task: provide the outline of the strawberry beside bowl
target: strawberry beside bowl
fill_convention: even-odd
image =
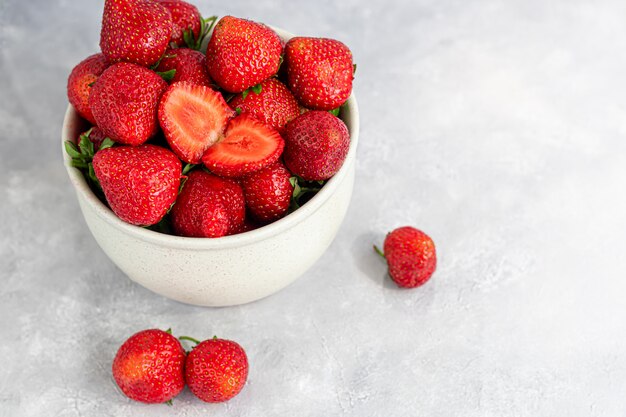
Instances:
[[[163,296],[185,303],[204,306],[230,306],[254,301],[273,294],[297,279],[319,259],[335,237],[348,209],[353,189],[356,153],[359,133],[359,113],[356,99],[352,94],[342,109],[341,116],[350,133],[350,148],[342,167],[311,200],[289,215],[273,223],[245,233],[217,238],[192,238],[167,235],[129,224],[121,220],[95,195],[78,169],[71,166],[71,158],[64,152],[64,163],[77,196],[80,207],[89,229],[104,252],[130,279]],[[66,112],[62,134],[62,143],[74,140],[85,127],[84,122],[70,104]],[[287,41],[292,35],[279,29],[274,30]]]

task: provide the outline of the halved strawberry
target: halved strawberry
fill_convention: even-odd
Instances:
[[[277,161],[282,153],[285,144],[283,139],[277,131],[245,113],[231,120],[224,134],[224,138],[206,150],[201,160],[209,170],[218,175],[228,177],[240,177],[256,171]]]
[[[172,149],[183,161],[195,164],[199,163],[205,151],[219,140],[229,119],[234,116],[235,112],[231,110],[221,94],[206,86],[196,85],[189,82],[176,82],[169,87],[163,96],[159,106],[159,121],[166,138]]]

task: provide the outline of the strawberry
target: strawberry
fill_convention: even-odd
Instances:
[[[286,126],[284,135],[286,143],[284,157],[285,164],[290,171],[304,179],[310,181],[326,180],[334,175],[340,168],[347,155],[350,144],[349,132],[343,121],[326,111],[311,110],[297,117]]]
[[[202,342],[196,346],[189,352],[185,365],[185,380],[193,394],[205,402],[224,402],[234,397],[241,391],[247,380],[249,366],[245,351],[240,345],[233,341],[214,338]]]
[[[68,78],[67,89],[67,93],[69,101],[79,114],[94,125],[96,122],[89,106],[88,101],[92,86],[105,69],[109,67],[110,63],[103,54],[98,53],[88,57],[73,68]]]
[[[125,341],[119,349],[113,361],[112,368],[114,380],[125,395],[134,400],[146,403],[159,403],[168,402],[181,392],[184,387],[184,368],[186,357],[185,352],[179,340],[167,332],[156,329],[151,329],[138,332]]]
[[[217,177],[202,170],[196,169],[189,174],[177,201],[171,212],[172,225],[176,234],[181,236],[196,237],[219,237],[235,233],[243,227],[245,212],[245,205],[243,193],[240,185],[233,180]]]
[[[279,161],[251,174],[243,179],[242,183],[246,205],[251,215],[257,220],[261,222],[272,222],[284,216],[288,211],[294,188],[290,181],[291,174]]]
[[[385,258],[387,262],[390,276],[397,285],[404,288],[412,288],[420,286],[430,279],[436,268],[436,254],[435,245],[431,238],[423,232],[413,227],[405,226],[394,230],[386,236],[384,243],[384,253],[374,246],[377,253]]]
[[[284,57],[288,75],[288,86],[300,103],[309,109],[326,110],[331,110],[339,107],[347,100],[351,93],[354,67],[351,52],[347,46],[337,40],[322,38],[294,37],[286,43]]]
[[[89,98],[89,104],[98,125],[109,138],[118,143],[132,145],[140,145],[156,134],[158,129],[157,108],[160,99],[168,84],[153,71],[134,64],[126,63],[117,63],[105,70],[94,85]]]
[[[111,62],[125,61],[148,67],[156,63],[167,49],[173,29],[172,17],[169,11],[163,6],[151,0],[105,0],[100,41],[100,46],[103,53]]]
[[[275,32],[265,25],[251,21],[230,16],[226,16],[218,21],[208,45],[206,53],[209,73],[212,79],[223,89],[232,93],[239,93],[263,81],[277,73],[279,66],[282,49],[281,40]]]
[[[156,71],[161,72],[166,72],[172,70],[176,70],[170,82],[187,81],[196,84],[210,86],[211,82],[206,66],[206,58],[203,53],[187,48],[177,48],[168,50],[159,64]]]
[[[181,46],[185,45],[184,37],[184,33],[188,31],[193,35],[194,39],[199,39],[201,32],[201,24],[202,18],[196,6],[193,5],[181,0],[154,0],[158,3],[166,8],[171,14],[173,24],[173,28],[170,41],[180,47]]]
[[[268,125],[281,132],[285,125],[300,114],[298,103],[286,86],[273,77],[260,83],[260,92],[256,93],[253,88],[253,92],[248,92],[244,97],[243,93],[236,96],[229,102],[230,107],[239,112],[249,114]]]
[[[194,164],[199,163],[204,152],[218,141],[222,135],[229,119],[235,114],[228,106],[221,94],[206,86],[196,85],[189,82],[178,82],[171,85],[163,96],[159,108],[159,121],[168,142],[174,151],[183,161]]]
[[[121,219],[131,224],[144,226],[158,223],[165,215],[177,198],[180,181],[182,164],[174,154],[165,148],[149,144],[145,144],[136,147],[126,146],[114,147],[98,151],[93,158],[93,168],[109,205],[115,214]]]
[[[284,148],[284,141],[277,131],[248,115],[240,115],[230,121],[222,139],[206,150],[201,160],[209,170],[218,175],[228,177],[241,177],[267,166],[278,160]]]

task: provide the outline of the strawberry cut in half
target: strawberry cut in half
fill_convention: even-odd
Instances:
[[[234,116],[235,112],[231,110],[220,93],[206,86],[198,85],[187,82],[176,82],[169,87],[163,96],[159,106],[159,121],[168,142],[174,152],[185,162],[195,164],[199,163],[205,151],[219,140],[223,133],[229,119]]]
[[[202,158],[204,165],[215,174],[226,177],[241,177],[263,168],[277,161],[283,151],[285,144],[283,139],[277,131],[245,113],[232,119],[225,132],[223,139],[207,149]]]

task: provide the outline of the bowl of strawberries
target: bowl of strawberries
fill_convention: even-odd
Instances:
[[[349,48],[341,42],[326,38],[297,37],[280,29],[233,16],[202,18],[196,7],[181,0],[105,0],[100,43],[101,51],[76,65],[68,78],[68,106],[63,126],[64,162],[87,226],[104,252],[129,278],[156,293],[184,303],[205,306],[228,306],[250,302],[273,294],[297,279],[321,257],[336,235],[348,209],[352,193],[359,128],[358,106],[351,89],[355,68]]]

